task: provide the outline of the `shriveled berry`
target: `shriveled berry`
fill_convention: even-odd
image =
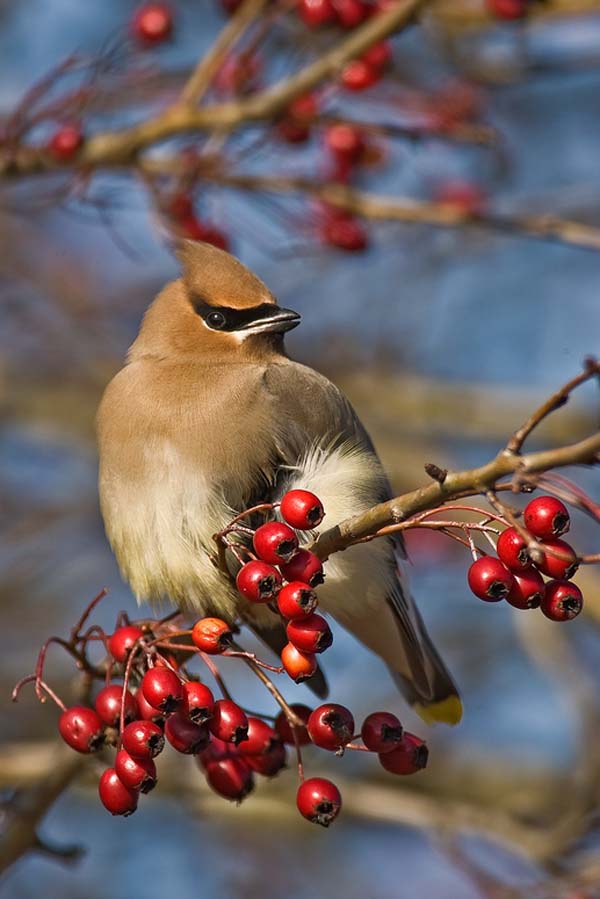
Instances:
[[[208,723],[209,730],[214,736],[224,741],[237,745],[247,738],[248,730],[248,720],[244,711],[232,700],[222,699],[215,702],[212,717]]]
[[[342,705],[334,703],[326,703],[315,709],[311,714],[307,723],[307,729],[313,744],[330,751],[338,751],[351,741],[354,734],[354,719],[351,712]]]
[[[142,679],[141,688],[144,696],[148,703],[166,714],[173,712],[181,704],[183,697],[183,685],[178,675],[166,667],[155,667],[146,671]]]
[[[114,684],[104,687],[98,694],[94,703],[96,711],[104,724],[114,727],[119,725],[121,705],[123,694],[123,685]],[[129,690],[124,690],[124,715],[125,723],[128,723],[137,717],[137,705],[135,697]]]
[[[428,749],[426,743],[415,735],[405,731],[401,743],[391,751],[379,754],[379,761],[383,768],[392,774],[407,775],[415,773],[425,768],[428,760]]]
[[[211,690],[205,685],[196,681],[190,681],[183,684],[183,698],[181,710],[190,720],[196,724],[202,724],[209,720],[212,714],[215,700]]]
[[[499,558],[507,567],[513,573],[523,572],[532,567],[532,562],[527,549],[527,542],[514,527],[509,527],[502,532],[498,538],[496,548]]]
[[[297,7],[298,14],[302,21],[310,28],[316,28],[331,24],[335,21],[335,11],[333,5],[332,0],[299,0]]]
[[[371,751],[379,753],[386,753],[397,747],[402,739],[403,729],[400,720],[390,712],[375,712],[368,715],[362,724],[361,735],[364,745]]]
[[[135,759],[151,759],[158,755],[164,747],[164,738],[162,729],[156,724],[150,721],[138,720],[127,725],[122,734],[122,747]]]
[[[169,743],[179,752],[185,754],[197,754],[206,748],[211,740],[207,725],[194,723],[179,711],[169,716],[165,723],[165,735]]]
[[[273,777],[286,766],[287,755],[285,747],[281,741],[274,740],[266,751],[258,755],[243,755],[244,759],[252,771],[266,777]]]
[[[231,643],[233,637],[231,629],[228,623],[218,618],[209,617],[198,620],[192,628],[192,640],[196,647],[207,654],[219,654],[225,651]]]
[[[282,498],[280,505],[280,514],[287,523],[297,530],[309,530],[318,526],[324,518],[325,513],[322,503],[314,493],[301,489],[294,489],[287,492]]]
[[[100,778],[98,790],[100,799],[105,808],[113,815],[129,816],[136,810],[138,802],[138,793],[122,783],[114,768],[108,768],[103,773]]]
[[[108,639],[108,649],[113,658],[120,663],[125,662],[133,646],[143,635],[143,631],[138,626],[132,625],[127,625],[117,629]]]
[[[150,721],[161,726],[164,724],[165,717],[164,713],[150,705],[145,698],[140,687],[136,692],[135,696],[137,708],[137,717],[141,719]]]
[[[524,511],[524,520],[525,526],[534,536],[543,541],[559,537],[568,531],[570,526],[570,517],[566,506],[558,499],[552,496],[543,495],[534,499],[527,504]]]
[[[341,74],[341,83],[345,89],[355,92],[366,90],[376,84],[381,79],[381,74],[379,70],[362,59],[355,59],[348,62],[343,68]]]
[[[154,46],[164,42],[171,36],[173,29],[173,16],[171,10],[167,4],[162,2],[148,2],[139,8],[134,15],[131,22],[131,34],[141,44],[145,46]]]
[[[333,822],[340,812],[342,804],[341,794],[335,784],[326,779],[316,777],[305,780],[298,789],[296,802],[299,811],[308,821],[327,827]]]
[[[292,727],[287,718],[283,709],[277,717],[274,724],[274,728],[284,743],[291,745],[295,745],[294,732],[295,731],[299,746],[307,745],[312,741],[305,726],[297,726],[292,729]],[[292,711],[306,724],[312,712],[308,706],[301,704],[291,704]]]
[[[308,584],[298,581],[294,581],[283,586],[277,598],[277,603],[279,611],[284,618],[291,619],[298,619],[305,618],[310,615],[316,609],[318,602],[316,593],[312,590]]]
[[[239,751],[242,756],[251,755],[258,755],[267,751],[273,742],[279,742],[279,738],[274,729],[268,724],[260,718],[253,716],[247,716],[247,736],[239,745]]]
[[[286,631],[288,639],[295,647],[303,652],[312,653],[321,653],[331,646],[333,639],[333,634],[326,619],[320,615],[313,613],[305,617],[288,622]]]
[[[310,653],[305,653],[295,647],[292,643],[288,643],[281,651],[281,662],[287,673],[296,683],[300,683],[309,678],[316,672],[318,665],[315,655]]]
[[[227,757],[209,763],[206,767],[205,774],[207,782],[214,792],[225,798],[239,803],[254,789],[254,779],[251,769],[244,759],[237,757]]]
[[[59,719],[58,727],[61,737],[70,747],[79,752],[85,754],[97,751],[104,744],[104,725],[98,713],[87,706],[73,706],[63,711]]]
[[[546,584],[545,593],[540,606],[541,610],[546,617],[554,621],[564,621],[573,619],[580,613],[583,607],[583,595],[580,589],[574,584],[567,580],[556,579],[550,581]]]
[[[47,146],[48,152],[53,156],[56,161],[63,163],[69,162],[75,157],[83,145],[84,141],[84,133],[80,126],[76,124],[64,124],[56,130],[50,139]]]
[[[282,585],[282,578],[276,568],[262,561],[257,560],[246,563],[240,570],[236,578],[236,585],[239,592],[252,602],[261,603],[268,603],[276,598]]]
[[[468,572],[468,581],[470,589],[479,598],[489,602],[498,602],[506,597],[513,585],[513,576],[506,566],[498,559],[492,556],[482,556],[472,563]]]
[[[304,549],[299,549],[290,561],[280,566],[281,573],[287,582],[300,581],[306,583],[313,588],[323,583],[324,579],[323,566],[321,561],[315,554],[308,550]]]
[[[537,567],[546,575],[552,578],[569,580],[575,573],[579,566],[575,551],[570,544],[560,539],[548,539],[544,541],[544,548],[553,552],[544,552],[541,559],[536,562]],[[555,552],[560,553],[560,557],[553,554]]]
[[[147,793],[153,789],[157,782],[156,765],[152,759],[134,759],[126,750],[122,749],[117,752],[114,765],[116,773],[123,785],[132,790]]]
[[[523,609],[530,609],[539,607],[545,592],[545,585],[543,579],[539,573],[534,567],[520,573],[513,573],[513,585],[506,598],[508,603],[516,608]]]
[[[278,565],[289,562],[298,548],[298,538],[294,530],[283,522],[274,521],[263,524],[255,531],[253,539],[254,550],[261,559],[271,565]]]

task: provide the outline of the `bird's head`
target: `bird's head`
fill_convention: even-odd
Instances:
[[[166,286],[148,309],[138,336],[130,351],[132,357],[145,355],[198,357],[203,356],[225,358],[235,355],[254,356],[282,349],[283,334],[300,324],[300,315],[292,310],[281,308],[264,283],[232,255],[209,244],[184,240],[178,254],[183,269],[181,278]]]

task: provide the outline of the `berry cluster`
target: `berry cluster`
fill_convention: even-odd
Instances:
[[[582,612],[583,596],[580,589],[570,580],[578,568],[578,558],[572,546],[560,538],[570,528],[570,517],[565,504],[553,496],[541,496],[529,502],[524,511],[524,528],[512,526],[506,528],[499,536],[496,548],[498,556],[484,555],[475,559],[468,572],[468,583],[473,593],[486,602],[497,602],[504,599],[517,609],[540,608],[545,616],[554,621],[570,620]],[[551,579],[544,582],[543,575]]]

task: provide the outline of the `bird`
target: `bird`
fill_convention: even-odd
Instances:
[[[246,624],[270,647],[279,652],[287,641],[283,620],[267,605],[250,603],[237,593],[234,582],[213,564],[214,535],[237,513],[259,502],[277,502],[290,489],[305,489],[318,495],[326,511],[326,523],[331,527],[393,496],[390,484],[368,433],[345,395],[327,377],[287,356],[283,335],[300,324],[300,314],[281,306],[262,280],[232,255],[209,244],[187,240],[177,249],[182,275],[164,287],[149,306],[123,366],[105,389],[97,414],[100,507],[108,538],[122,573],[138,600],[157,605],[167,599],[184,611]],[[385,662],[405,699],[426,722],[457,724],[463,709],[455,683],[429,635],[406,582],[406,556],[401,536],[394,535],[355,545],[332,556],[324,563],[325,582],[319,589],[319,606]],[[326,696],[327,685],[320,669],[308,683],[319,696]]]

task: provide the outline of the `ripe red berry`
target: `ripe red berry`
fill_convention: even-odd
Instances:
[[[78,124],[64,124],[56,130],[50,139],[47,148],[50,154],[59,162],[69,162],[75,157],[83,145],[84,141],[84,135],[82,130]]]
[[[265,753],[270,747],[273,742],[280,742],[279,738],[274,729],[260,718],[252,716],[248,716],[247,721],[247,736],[239,745],[239,751],[242,756],[251,755],[259,755]]]
[[[98,790],[100,799],[105,808],[113,815],[120,815],[127,816],[132,814],[136,810],[138,801],[138,795],[137,791],[131,789],[121,782],[114,768],[108,768],[103,773],[100,778]]]
[[[167,210],[170,216],[177,221],[183,221],[194,217],[194,206],[192,198],[189,194],[184,191],[177,191],[169,200],[167,206]]]
[[[304,549],[299,549],[290,561],[280,566],[281,573],[287,582],[297,581],[301,581],[313,588],[323,583],[324,579],[323,566],[321,561],[315,554],[308,550]]]
[[[297,620],[292,620],[288,622],[286,631],[288,639],[297,649],[307,653],[321,653],[330,647],[333,641],[333,635],[326,619],[320,615],[314,613]]]
[[[537,608],[542,601],[545,591],[545,585],[543,579],[539,573],[534,567],[520,573],[513,573],[513,586],[506,597],[507,601],[513,606],[520,609],[526,609]]]
[[[297,7],[298,13],[304,24],[311,28],[316,28],[333,23],[335,20],[335,11],[333,5],[332,0],[300,0]]]
[[[211,762],[206,766],[205,773],[207,783],[217,794],[225,798],[239,803],[254,789],[254,778],[251,770],[245,759],[230,756]]]
[[[365,90],[371,87],[379,81],[381,77],[379,70],[366,62],[362,59],[354,59],[347,63],[342,70],[341,75],[341,80],[343,87],[350,91],[357,92]]]
[[[386,67],[392,58],[392,49],[391,44],[387,41],[382,41],[375,44],[362,54],[361,59],[370,66],[380,71]]]
[[[321,227],[321,240],[327,245],[349,252],[360,252],[366,249],[368,245],[368,239],[366,231],[360,222],[349,214],[337,214],[331,216],[327,216]]]
[[[165,735],[169,743],[179,752],[185,754],[197,754],[206,748],[211,740],[207,725],[194,723],[179,711],[169,716],[165,723]]]
[[[344,706],[334,703],[326,703],[316,708],[311,714],[307,723],[307,729],[313,744],[330,751],[338,751],[351,741],[354,734],[354,719],[351,712]]]
[[[274,567],[263,562],[257,560],[246,563],[240,570],[236,578],[236,585],[239,592],[252,602],[267,603],[275,599],[281,587],[282,581],[281,575]]]
[[[227,236],[215,226],[209,223],[202,222],[193,214],[179,220],[179,226],[187,239],[209,243],[220,249],[229,250],[229,242]]]
[[[315,655],[310,653],[305,653],[296,648],[292,643],[288,643],[281,651],[281,662],[287,673],[295,683],[300,683],[309,678],[316,672],[318,665]]]
[[[218,761],[224,758],[236,758],[240,757],[239,746],[223,741],[216,737],[212,736],[211,740],[207,747],[198,754],[196,759],[199,766],[205,770],[213,761]]]
[[[141,689],[145,698],[150,705],[167,714],[171,713],[181,704],[183,696],[183,685],[178,675],[166,667],[157,667],[146,670],[141,682]]]
[[[117,684],[107,686],[100,691],[96,698],[94,703],[96,711],[104,724],[114,727],[119,725],[120,718],[120,714],[123,691],[123,686]],[[135,697],[129,690],[125,690],[124,703],[124,712],[125,722],[127,723],[133,720],[137,717],[137,705]]]
[[[499,558],[507,567],[511,572],[523,572],[532,567],[532,562],[527,549],[527,542],[514,527],[509,527],[501,533],[498,538],[496,548]]]
[[[425,768],[428,760],[428,749],[426,743],[415,735],[405,732],[401,742],[397,747],[388,752],[379,754],[379,761],[383,768],[392,774],[407,775],[415,773]]]
[[[278,134],[289,143],[303,143],[310,137],[310,127],[318,110],[318,101],[315,94],[305,94],[295,99],[286,110],[283,116],[277,124]]]
[[[513,576],[506,566],[498,559],[492,556],[482,556],[472,563],[468,572],[468,581],[470,589],[479,598],[489,602],[497,602],[506,597],[513,585]]]
[[[328,127],[325,132],[325,144],[336,160],[342,163],[347,163],[354,164],[359,161],[363,153],[365,147],[365,143],[363,135],[360,129],[352,125],[344,123],[337,123]]]
[[[145,46],[153,46],[162,43],[171,36],[173,29],[173,15],[168,5],[162,2],[148,2],[139,8],[134,15],[131,22],[131,34],[141,44]]]
[[[516,20],[524,18],[527,13],[527,0],[486,0],[489,11],[495,17],[508,20]]]
[[[136,692],[135,696],[137,708],[137,717],[141,719],[153,722],[162,726],[164,722],[165,715],[159,710],[150,705],[145,698],[140,687]]]
[[[325,778],[311,778],[304,781],[299,787],[296,800],[298,809],[304,818],[327,828],[333,822],[340,812],[342,804],[341,794],[335,784]]]
[[[190,720],[196,724],[202,724],[209,720],[212,714],[215,700],[211,690],[205,685],[196,681],[190,681],[183,684],[183,699],[181,707],[181,712],[187,716]]]
[[[274,724],[274,728],[284,743],[295,746],[294,733],[295,730],[299,746],[307,745],[312,741],[305,726],[296,726],[293,730],[283,710],[282,710],[277,717]],[[313,710],[302,704],[292,704],[291,709],[302,721],[307,722]]]
[[[333,5],[338,23],[344,28],[348,29],[352,29],[356,27],[364,21],[368,14],[368,6],[361,0],[332,0]]]
[[[479,186],[469,181],[456,179],[445,181],[437,186],[434,192],[434,198],[438,203],[453,207],[460,212],[470,215],[481,215],[485,210],[487,199],[485,194]]]
[[[81,753],[88,754],[97,750],[104,744],[104,725],[98,713],[87,706],[73,706],[63,711],[59,719],[58,727],[62,739],[72,748]]]
[[[280,504],[280,514],[287,523],[297,530],[309,530],[317,527],[326,515],[321,502],[314,493],[300,489],[295,489],[287,492],[283,497]]]
[[[242,756],[252,771],[266,777],[273,777],[286,766],[286,750],[282,742],[278,740],[274,740],[266,751],[259,755]]]
[[[580,589],[569,580],[550,580],[546,585],[545,593],[540,606],[543,613],[546,617],[554,621],[562,621],[574,619],[581,611],[583,607],[583,595]]]
[[[113,658],[120,663],[124,663],[130,651],[139,638],[143,637],[143,631],[138,626],[132,625],[128,625],[119,628],[108,638],[108,649]]]
[[[231,643],[233,636],[230,626],[224,621],[217,618],[208,617],[198,620],[192,628],[192,640],[196,647],[207,654],[219,654],[225,651]]]
[[[212,716],[208,723],[208,727],[213,735],[222,740],[237,745],[248,737],[248,719],[243,710],[231,700],[222,699],[215,702]]]
[[[124,786],[132,790],[147,793],[155,787],[157,779],[156,772],[156,765],[152,759],[134,759],[126,750],[122,749],[117,752],[114,765],[117,776]]]
[[[151,759],[158,755],[164,747],[164,738],[162,729],[156,724],[150,721],[138,720],[127,725],[122,734],[122,746],[134,759]]]
[[[524,522],[527,529],[540,540],[549,540],[560,536],[568,531],[570,526],[570,517],[566,506],[559,500],[551,496],[541,496],[529,502],[524,511]]]
[[[255,531],[253,539],[254,550],[264,562],[274,565],[278,565],[289,562],[298,548],[298,538],[294,530],[283,522],[273,521],[264,524]]]
[[[386,753],[397,747],[403,737],[403,729],[400,721],[396,716],[388,712],[374,712],[367,716],[362,726],[361,735],[364,744],[369,750],[379,753]]]
[[[553,578],[569,580],[575,573],[579,566],[575,551],[567,542],[560,539],[549,539],[544,541],[544,547],[550,550],[555,551],[561,554],[563,558],[554,555],[549,552],[545,552],[542,557],[536,564],[539,569],[547,576]]]
[[[318,600],[315,592],[310,588],[308,584],[298,581],[293,581],[283,586],[277,598],[277,603],[279,611],[284,618],[291,619],[300,619],[309,616],[316,608],[318,604]]]

